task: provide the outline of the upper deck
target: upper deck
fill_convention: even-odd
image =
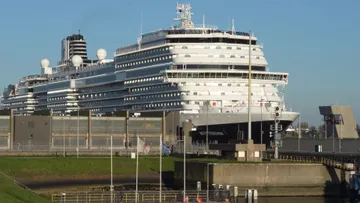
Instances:
[[[190,11],[191,8],[190,5],[186,5],[178,4],[177,7],[179,16],[174,20],[180,20],[181,23],[177,26],[174,26],[169,29],[163,29],[141,35],[136,44],[125,46],[117,49],[115,54],[116,56],[124,54],[146,48],[153,46],[158,46],[162,44],[171,43],[224,43],[245,44],[249,44],[251,39],[252,45],[255,45],[257,41],[257,38],[249,33],[245,32],[241,32],[235,31],[234,22],[233,23],[232,30],[219,30],[216,26],[210,25],[206,25],[204,21],[202,25],[194,25],[191,20],[192,13]]]

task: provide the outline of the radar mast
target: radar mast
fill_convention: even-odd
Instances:
[[[193,13],[191,13],[191,8],[190,4],[177,4],[176,8],[177,10],[177,12],[178,16],[173,20],[180,20],[180,26],[179,24],[178,28],[194,28],[194,25],[192,21],[191,22],[191,17]]]

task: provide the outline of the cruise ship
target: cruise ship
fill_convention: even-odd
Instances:
[[[264,141],[270,139],[268,135],[270,127],[274,122],[276,109],[280,109],[280,113],[277,117],[279,124],[283,126],[284,131],[300,114],[292,111],[285,106],[284,93],[285,88],[288,83],[288,73],[278,72],[270,72],[264,54],[256,36],[248,32],[240,32],[235,30],[235,24],[233,20],[232,30],[221,30],[214,26],[206,25],[204,19],[202,24],[198,25],[193,24],[192,19],[191,6],[187,4],[177,4],[176,9],[178,16],[174,19],[179,21],[179,25],[141,35],[133,44],[117,49],[113,58],[107,60],[107,53],[105,49],[97,49],[97,60],[88,59],[86,41],[82,34],[75,34],[62,40],[61,45],[61,61],[51,68],[48,58],[41,60],[41,74],[25,76],[16,84],[9,85],[4,91],[2,98],[3,108],[13,110],[14,114],[23,115],[31,115],[36,111],[49,110],[58,115],[67,115],[79,109],[84,110],[90,110],[93,115],[100,116],[110,112],[122,111],[137,112],[177,112],[177,118],[172,121],[177,123],[174,131],[186,120],[194,124],[193,141],[205,141],[206,130],[210,141],[219,142],[228,142],[232,140],[246,139],[248,130],[248,114],[249,108],[248,91],[249,71],[251,66],[251,110],[252,132],[254,141],[259,143],[261,131],[264,133]]]

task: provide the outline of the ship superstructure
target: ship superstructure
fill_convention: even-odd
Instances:
[[[179,25],[166,29],[144,34],[138,38],[137,43],[117,49],[113,59],[105,59],[107,53],[103,48],[97,51],[98,60],[87,59],[85,38],[78,35],[63,40],[62,59],[54,68],[49,67],[49,62],[46,58],[41,61],[42,74],[24,77],[15,85],[9,85],[4,92],[4,107],[13,109],[15,114],[31,114],[35,111],[50,109],[56,114],[66,115],[79,109],[90,109],[94,115],[102,115],[108,112],[127,110],[134,112],[180,111],[180,120],[190,120],[200,129],[206,125],[215,130],[220,128],[218,136],[231,126],[236,126],[235,134],[246,134],[247,113],[248,109],[248,72],[250,59],[252,66],[252,123],[273,121],[273,110],[276,106],[282,109],[281,123],[288,125],[297,118],[298,114],[287,109],[284,100],[284,89],[288,82],[288,73],[269,72],[267,68],[268,64],[257,38],[250,33],[235,31],[234,21],[232,30],[221,30],[214,26],[210,26],[205,24],[197,25],[192,24],[190,5],[177,4],[177,9]],[[72,56],[70,49],[72,39],[74,50],[81,51]],[[199,129],[199,137],[203,134]],[[74,48],[76,44],[82,46]]]

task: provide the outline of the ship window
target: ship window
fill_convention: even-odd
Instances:
[[[230,58],[235,58],[235,55],[231,55]]]
[[[225,92],[221,92],[221,95],[225,95]]]
[[[220,55],[220,58],[225,58],[225,56],[224,55]]]
[[[222,86],[222,83],[219,83],[218,86]]]
[[[231,86],[231,83],[228,83],[230,84],[226,84],[229,86]]]
[[[189,54],[185,55],[185,57],[191,57],[191,55],[187,55]]]
[[[219,46],[217,46],[216,49],[221,49],[221,47]]]
[[[237,47],[237,50],[241,50],[241,47]]]
[[[245,58],[245,56],[241,56],[241,58]]]
[[[227,47],[228,50],[231,50],[233,48],[231,47]]]

